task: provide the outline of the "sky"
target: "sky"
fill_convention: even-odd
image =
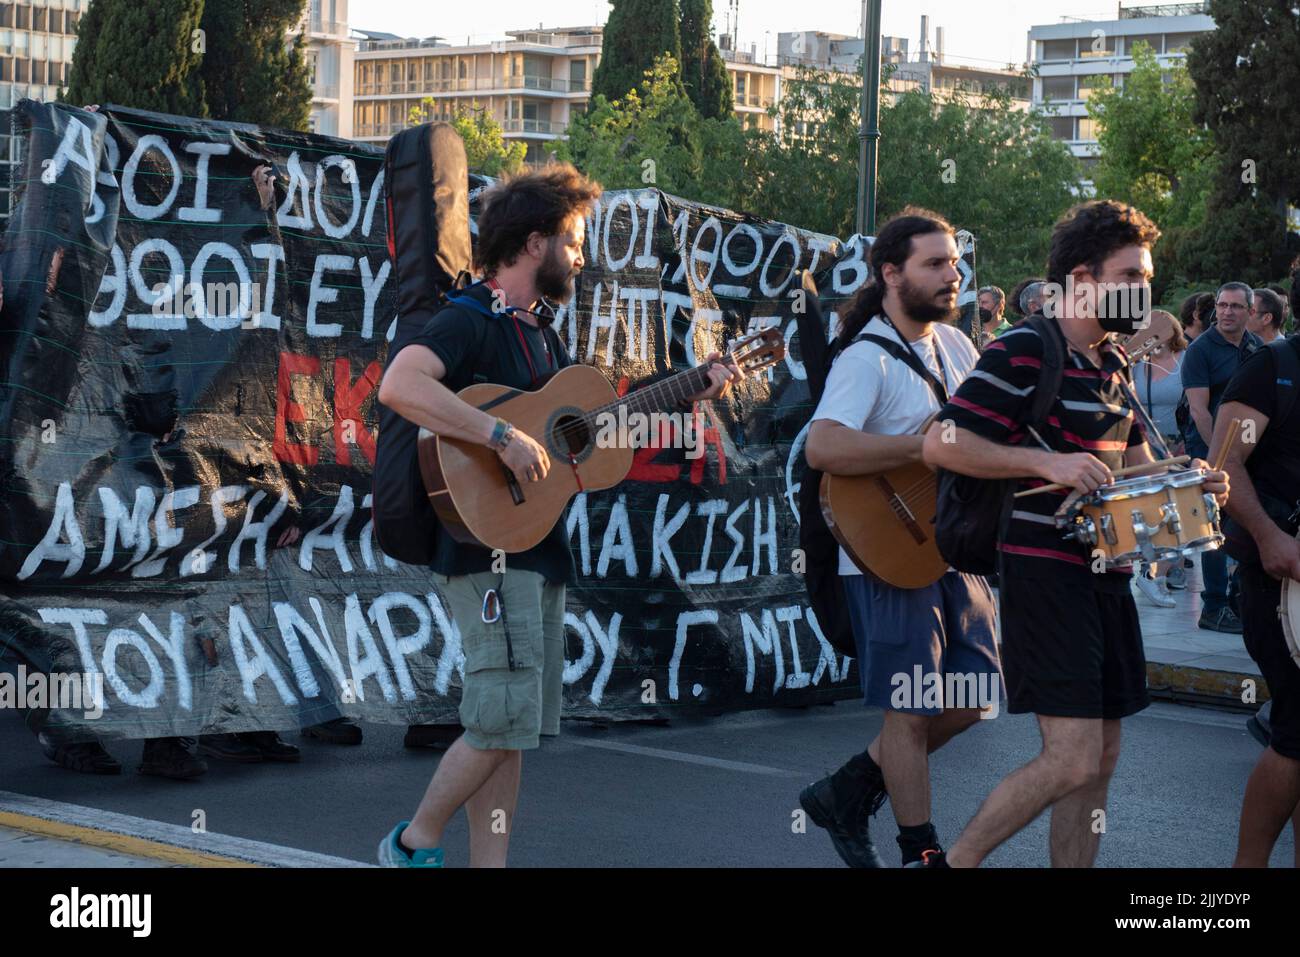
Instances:
[[[908,38],[910,51],[917,50],[921,14],[930,15],[931,43],[935,26],[945,28],[945,53],[951,56],[1003,64],[1025,62],[1028,29],[1031,25],[1057,23],[1064,17],[1084,19],[1114,19],[1119,0],[882,0],[883,34]],[[610,8],[607,0],[436,0],[424,4],[403,0],[349,0],[351,27],[389,32],[405,36],[440,36],[461,44],[470,36],[476,41],[504,38],[504,30],[544,27],[566,27],[605,22]],[[860,0],[738,0],[738,33],[741,50],[754,45],[758,54],[776,54],[776,34],[801,30],[820,30],[857,36],[861,14]],[[713,0],[715,30],[727,28],[730,0]],[[1140,5],[1132,0],[1125,0],[1124,6]]]

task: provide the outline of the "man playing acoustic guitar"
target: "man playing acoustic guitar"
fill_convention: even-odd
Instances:
[[[564,642],[565,588],[577,578],[561,518],[537,547],[507,556],[505,572],[495,573],[489,549],[461,544],[440,533],[431,571],[459,629],[465,660],[460,718],[465,731],[444,755],[412,820],[398,824],[379,847],[380,864],[399,867],[442,867],[442,836],[447,823],[463,804],[470,823],[470,866],[504,866],[521,775],[522,752],[539,746],[539,735],[559,734]],[[380,387],[379,402],[435,434],[491,447],[523,486],[545,479],[552,462],[542,444],[508,423],[459,399],[455,393],[478,380],[529,391],[572,361],[549,321],[547,302],[568,302],[583,264],[585,221],[601,191],[569,164],[554,164],[497,184],[483,195],[475,259],[484,280],[461,295],[478,299],[479,308],[454,303],[444,308],[391,361]],[[718,362],[709,371],[710,386],[689,400],[720,398],[740,373],[733,363]],[[485,322],[488,326],[481,351],[475,348]]]
[[[899,588],[863,574],[842,548],[839,571],[845,586],[866,704],[884,709],[883,729],[867,748],[833,774],[805,788],[799,800],[813,822],[827,829],[842,860],[854,867],[885,867],[872,843],[867,824],[887,795],[891,801],[904,865],[939,847],[932,821],[928,755],[977,721],[982,708],[998,704],[1002,682],[994,640],[995,603],[985,578],[951,570],[926,588]],[[960,278],[954,229],[937,214],[909,207],[884,225],[869,252],[873,278],[853,300],[838,332],[846,346],[832,366],[807,439],[806,456],[810,468],[845,476],[882,472],[921,461],[923,438],[919,431],[976,364],[975,346],[953,324]],[[923,693],[924,687],[950,688],[956,675],[985,690],[988,701],[955,701]]]

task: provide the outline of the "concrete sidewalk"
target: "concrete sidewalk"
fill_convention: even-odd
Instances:
[[[79,841],[61,839],[8,827],[0,827],[0,868],[54,867],[59,868],[152,868],[184,866],[86,844]]]
[[[1173,608],[1156,608],[1135,589],[1135,598],[1141,619],[1148,667],[1148,682],[1153,694],[1167,699],[1211,702],[1251,709],[1269,698],[1258,668],[1247,652],[1241,635],[1224,634],[1199,628],[1197,623],[1200,615],[1202,580],[1198,561],[1196,567],[1187,571],[1187,590],[1170,592],[1179,604]],[[1242,700],[1247,681],[1255,682],[1255,704]]]

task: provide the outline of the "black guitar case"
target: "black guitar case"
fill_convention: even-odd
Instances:
[[[387,215],[387,244],[397,295],[396,330],[388,351],[388,364],[442,306],[447,296],[468,285],[472,261],[469,220],[468,169],[463,140],[448,123],[430,123],[398,132],[387,144],[384,164],[384,196]],[[372,514],[375,539],[384,553],[402,562],[426,566],[433,560],[438,525],[423,484],[418,462],[418,426],[380,404],[377,451],[372,490]]]

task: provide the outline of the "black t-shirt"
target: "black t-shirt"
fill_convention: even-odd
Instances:
[[[1277,402],[1277,364],[1272,347],[1262,347],[1244,359],[1224,391],[1222,402],[1239,402],[1270,418],[1257,447],[1246,461],[1247,470],[1257,491],[1289,504],[1300,498],[1300,402],[1296,403],[1284,422],[1273,420]],[[1300,336],[1292,336],[1286,342],[1300,356]]]
[[[434,315],[421,331],[403,345],[424,345],[438,356],[448,371],[442,383],[455,392],[481,381],[531,391],[539,387],[536,381],[573,363],[557,333],[551,328],[540,329],[524,318],[497,313],[487,314],[471,306],[452,304]],[[531,549],[508,557],[509,568],[536,571],[551,581],[576,585],[576,573],[562,516],[545,539]],[[450,576],[489,571],[493,562],[490,549],[462,544],[440,529],[431,566],[433,571]],[[460,294],[475,298],[491,312],[492,294],[486,285],[479,284]]]

